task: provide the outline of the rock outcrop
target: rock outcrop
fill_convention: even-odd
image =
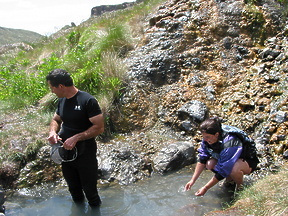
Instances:
[[[137,3],[139,3],[143,1],[144,0],[137,0],[139,1],[131,2],[125,2],[121,4],[113,5],[103,5],[97,6],[92,8],[91,13],[91,17],[96,17],[102,15],[103,13],[110,12],[114,11],[121,10],[131,7]]]
[[[271,167],[271,152],[280,158],[286,157],[288,148],[287,125],[287,78],[288,55],[287,44],[287,23],[281,3],[269,0],[259,1],[254,4],[245,1],[183,0],[177,1],[168,1],[158,8],[158,12],[149,16],[147,20],[147,27],[141,45],[131,52],[126,61],[129,67],[126,90],[109,115],[113,124],[113,128],[116,132],[129,133],[136,130],[148,131],[164,131],[166,127],[174,131],[173,136],[177,136],[181,140],[194,140],[196,149],[201,138],[197,132],[198,125],[204,118],[210,115],[218,115],[228,124],[236,126],[244,130],[256,141],[259,152],[263,158],[260,167]],[[189,103],[193,108],[193,103],[198,104],[193,114],[189,108]]]

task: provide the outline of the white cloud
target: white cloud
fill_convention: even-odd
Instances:
[[[14,7],[18,8],[29,9],[34,9],[32,8],[36,9],[37,8],[36,4],[30,1],[16,1]]]

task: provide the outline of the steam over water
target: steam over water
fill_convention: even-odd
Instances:
[[[190,180],[193,169],[186,168],[174,173],[162,176],[156,174],[150,178],[127,186],[123,186],[116,184],[99,184],[99,193],[102,199],[102,206],[97,210],[91,210],[88,204],[81,206],[76,206],[73,204],[66,186],[59,186],[47,185],[40,188],[39,187],[28,191],[22,190],[9,197],[6,203],[6,216],[54,216],[79,216],[83,215],[108,216],[183,216],[188,215],[199,216],[210,211],[221,209],[224,205],[230,201],[231,192],[217,185],[208,191],[204,197],[197,197],[193,194],[212,177],[213,173],[205,171],[190,191],[184,192],[184,185]]]

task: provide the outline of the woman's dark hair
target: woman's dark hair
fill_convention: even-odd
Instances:
[[[212,117],[203,121],[200,126],[200,132],[202,133],[206,133],[214,135],[218,132],[221,136],[222,132],[222,126],[221,121],[219,117]]]
[[[61,84],[65,86],[73,86],[73,80],[68,72],[62,69],[53,69],[46,77],[46,81],[49,81],[52,86],[57,87]]]

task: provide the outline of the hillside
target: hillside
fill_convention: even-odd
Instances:
[[[20,43],[21,42],[34,43],[40,40],[43,36],[35,32],[30,31],[26,30],[16,29],[0,27],[0,46],[8,44]]]

